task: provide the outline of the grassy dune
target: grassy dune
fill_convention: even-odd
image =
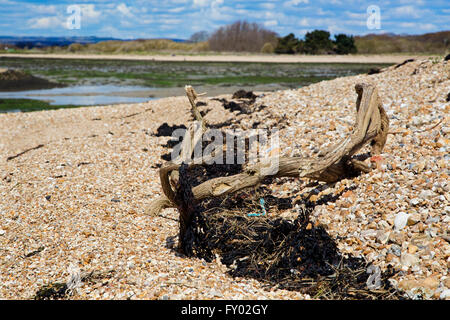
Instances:
[[[45,49],[45,51],[56,52],[85,53],[125,54],[145,54],[154,52],[170,54],[175,52],[192,53],[199,53],[208,51],[209,47],[207,42],[192,43],[184,42],[176,42],[171,40],[159,39],[153,39],[151,40],[115,41],[117,40],[99,42],[94,44],[86,44],[84,45],[76,43],[64,48],[53,47]]]
[[[375,54],[398,53],[407,53],[446,54],[450,49],[450,31],[442,31],[444,32],[439,32],[420,35],[403,36],[391,35],[369,35],[362,37],[355,37],[355,43],[360,54]]]

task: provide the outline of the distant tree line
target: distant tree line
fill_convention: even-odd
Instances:
[[[278,41],[278,36],[275,32],[268,30],[256,23],[250,23],[246,21],[237,21],[233,24],[221,27],[208,38],[209,48],[214,51],[250,52],[260,52],[265,46],[268,51],[270,46],[274,49]]]
[[[25,50],[29,49],[53,53],[65,52],[104,53],[120,53],[124,54],[156,52],[178,53],[215,51],[220,52],[255,52],[283,54],[351,54],[357,52],[361,54],[412,53],[440,54],[445,55],[450,52],[450,31],[443,31],[418,35],[372,34],[361,36],[353,36],[339,33],[332,38],[328,31],[316,30],[307,33],[303,39],[299,39],[292,33],[281,37],[276,33],[258,24],[244,21],[237,21],[232,24],[221,27],[213,32],[202,31],[195,32],[188,41],[175,41],[168,39],[140,39],[127,41],[107,39],[94,43],[83,43],[76,41],[71,44],[65,38],[58,40],[42,38],[37,41],[20,40],[12,44],[3,42],[0,36],[0,51]]]
[[[207,41],[210,50],[215,51],[244,52],[255,52],[285,54],[293,54],[297,53],[306,54],[343,54],[356,53],[357,50],[353,36],[342,34],[335,35],[335,40],[330,39],[330,32],[322,30],[315,30],[306,34],[304,40],[297,39],[293,33],[291,33],[285,37],[281,37],[276,33],[256,23],[250,23],[246,21],[237,21],[232,24],[221,27],[211,34],[205,31],[200,31],[193,34],[190,39],[191,42],[198,42]]]
[[[330,39],[330,34],[328,31],[320,30],[314,30],[314,31],[306,33],[304,41],[297,39],[293,33],[279,39],[279,40],[274,52],[280,54],[293,54],[297,53],[306,54],[352,54],[357,52],[357,50],[353,36],[342,34],[335,35],[335,40]]]
[[[208,40],[210,36],[209,32],[205,31],[200,31],[198,32],[194,32],[196,33],[192,34],[189,40],[190,41],[196,43],[201,42],[208,41]]]

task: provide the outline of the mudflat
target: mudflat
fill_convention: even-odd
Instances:
[[[86,54],[44,54],[30,53],[24,54],[2,53],[0,57],[42,58],[57,59],[100,59],[123,60],[177,61],[200,62],[250,62],[273,63],[400,63],[408,59],[414,59],[420,57],[419,55],[326,55],[272,55],[244,54],[240,55],[236,54],[204,55],[180,55],[176,54],[158,55],[130,55]]]

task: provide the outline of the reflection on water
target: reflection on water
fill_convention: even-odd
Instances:
[[[366,73],[372,68],[378,68],[388,66],[379,64],[360,64],[348,63],[344,64],[326,63],[245,63],[223,62],[170,62],[148,61],[59,59],[8,58],[2,57],[0,61],[0,68],[22,69],[32,74],[55,82],[72,84],[71,87],[17,92],[0,92],[0,98],[44,100],[54,106],[78,105],[83,106],[122,103],[138,103],[150,100],[155,97],[185,96],[184,85],[190,84],[201,92],[207,92],[209,96],[232,93],[240,89],[261,92],[299,88],[320,81],[339,77]],[[0,112],[20,108],[21,100],[0,104]]]
[[[58,88],[38,90],[33,90],[14,92],[0,92],[0,98],[21,99],[32,99],[48,101],[52,105],[81,105],[85,106],[92,105],[100,105],[120,103],[137,103],[151,100],[151,97],[141,97],[129,96],[125,93],[132,91],[148,91],[149,87],[133,86],[99,85],[88,85],[86,86],[74,86],[62,88]]]

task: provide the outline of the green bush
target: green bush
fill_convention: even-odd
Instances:
[[[339,35],[335,35],[335,47],[334,51],[338,54],[353,54],[357,52],[357,50],[353,36],[348,36],[344,34],[337,34]]]
[[[314,31],[306,33],[305,37],[304,46],[304,52],[310,54],[327,54],[333,52],[333,42],[330,38],[330,34],[328,31],[320,30],[314,30]]]
[[[292,54],[296,53],[297,48],[299,45],[299,41],[292,32],[290,34],[284,37],[280,38],[279,37],[278,43],[274,51],[279,54]]]
[[[293,33],[279,39],[278,44],[274,51],[275,53],[284,54],[292,54],[296,53],[311,54],[343,54],[356,53],[357,50],[353,36],[348,36],[344,34],[335,35],[335,41],[330,39],[330,34],[328,31],[320,30],[314,30],[314,31],[306,33],[305,40],[298,40]]]

